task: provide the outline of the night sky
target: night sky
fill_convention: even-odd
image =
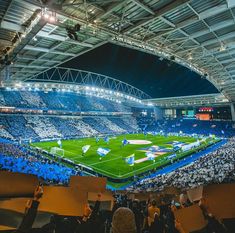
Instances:
[[[134,50],[110,44],[106,44],[89,52],[71,60],[62,66],[91,71],[110,76],[132,85],[140,89],[148,94],[152,97],[167,97],[178,96],[193,95],[214,93],[219,92],[212,84],[195,73],[186,68],[175,63],[171,63],[166,60],[161,61],[158,57]]]

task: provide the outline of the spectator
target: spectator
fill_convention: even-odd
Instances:
[[[136,228],[135,217],[133,213],[129,208],[121,207],[114,212],[114,213],[112,221],[112,233],[136,233]]]
[[[156,201],[154,200],[152,200],[150,206],[148,208],[148,224],[149,228],[153,223],[155,218],[156,213],[159,217],[160,215],[160,210],[156,205]]]

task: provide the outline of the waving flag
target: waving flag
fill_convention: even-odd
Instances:
[[[148,160],[154,160],[155,158],[155,157],[154,153],[150,152],[147,152],[145,155],[147,156]]]
[[[57,142],[57,143],[61,149],[62,147],[62,141],[59,139]]]
[[[98,143],[100,139],[98,138],[100,137],[96,137],[96,143]]]
[[[133,154],[125,158],[126,163],[130,165],[131,166],[133,166],[135,161],[135,154]]]
[[[89,150],[90,146],[91,145],[86,145],[82,147],[82,150],[84,154]]]
[[[168,156],[167,159],[170,160],[176,157],[176,154],[172,154]]]
[[[122,142],[123,147],[124,146],[128,144],[129,144],[128,140],[126,139],[125,138]]]
[[[111,150],[107,148],[101,148],[101,147],[97,149],[97,153],[102,157],[106,156]]]
[[[107,135],[104,139],[104,140],[108,145],[109,141],[109,137]]]

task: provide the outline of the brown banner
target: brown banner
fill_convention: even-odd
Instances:
[[[201,210],[198,205],[194,205],[189,207],[181,209],[175,211],[175,218],[181,223],[183,228],[187,233],[203,229],[206,225],[207,224],[206,220],[205,220]]]
[[[27,174],[18,173],[14,173],[5,171],[1,171],[0,174],[0,197],[28,197],[33,196],[34,191],[38,184],[38,179],[36,176]]]
[[[211,212],[217,217],[221,219],[230,218],[235,218],[235,203],[234,199],[235,195],[235,184],[222,184],[218,185],[212,185],[205,187],[204,188],[203,192],[203,196],[207,199]]]
[[[70,180],[70,184],[69,185],[70,187],[74,187],[80,189],[86,190],[89,192],[104,192],[106,191],[106,187],[107,179],[105,178],[92,177],[84,176],[86,177],[78,176],[72,176]]]

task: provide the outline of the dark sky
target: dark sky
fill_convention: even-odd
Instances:
[[[186,68],[175,63],[172,63],[169,67],[169,61],[165,60],[161,61],[156,56],[111,44],[106,44],[66,63],[62,66],[91,71],[109,76],[123,81],[140,89],[153,97],[163,97],[182,96],[189,95],[206,94],[218,92],[216,88],[212,84],[195,73]]]

